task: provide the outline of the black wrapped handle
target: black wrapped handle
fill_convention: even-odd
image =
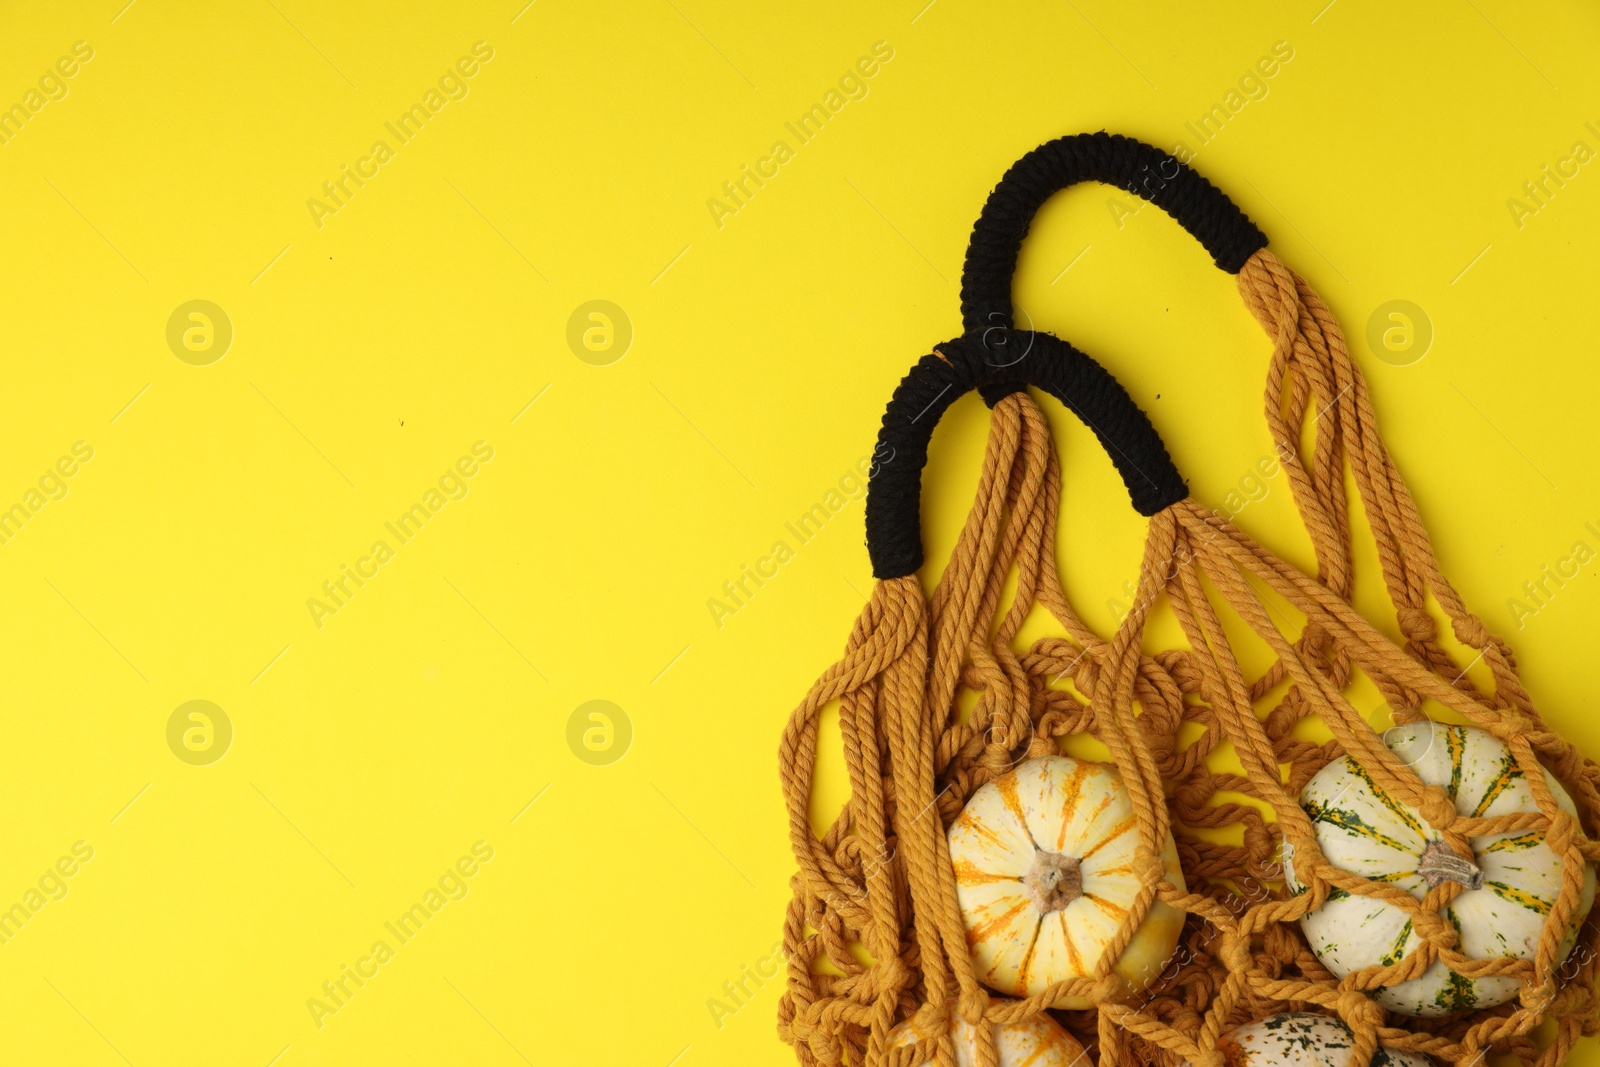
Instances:
[[[867,543],[876,579],[886,580],[914,574],[923,562],[920,516],[921,475],[933,429],[949,405],[971,388],[980,387],[991,404],[1028,383],[1056,397],[1095,433],[1122,477],[1135,508],[1143,515],[1152,515],[1188,496],[1188,489],[1151,422],[1116,379],[1094,360],[1053,335],[1012,330],[989,330],[986,338],[969,334],[939,346],[934,353],[923,357],[898,386],[884,415],[866,500]]]
[[[1251,255],[1267,244],[1266,237],[1223,192],[1177,158],[1141,141],[1104,132],[1066,136],[1040,145],[1013,165],[991,193],[973,230],[963,269],[961,299],[964,329],[969,332],[1014,327],[1011,289],[1021,245],[1039,208],[1055,193],[1079,182],[1096,181],[1112,185],[1144,198],[1170,214],[1205,247],[1220,268],[1236,275]]]

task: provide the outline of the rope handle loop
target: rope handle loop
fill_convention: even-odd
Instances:
[[[866,505],[867,544],[876,579],[887,580],[913,575],[923,563],[920,515],[921,476],[934,427],[952,403],[970,389],[979,388],[989,402],[1031,384],[1055,397],[1094,432],[1121,476],[1136,510],[1148,517],[1187,497],[1188,489],[1151,422],[1118,381],[1096,361],[1054,335],[1008,330],[983,338],[967,335],[943,344],[918,361],[896,389],[885,412],[870,473]],[[1006,352],[1006,362],[995,360],[996,351]]]
[[[1099,181],[1133,193],[1166,211],[1205,247],[1220,269],[1237,275],[1251,255],[1267,245],[1267,238],[1231,200],[1197,172],[1173,156],[1139,140],[1104,132],[1064,136],[1037,147],[1012,165],[989,196],[974,227],[963,266],[961,298],[964,331],[1008,330],[1015,327],[1011,291],[1021,246],[1038,210],[1054,193],[1080,182]]]

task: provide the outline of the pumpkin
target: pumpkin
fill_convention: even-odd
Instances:
[[[978,977],[992,989],[1014,996],[1031,996],[1060,980],[1091,976],[1143,885],[1133,867],[1139,835],[1130,796],[1115,767],[1058,755],[1032,759],[976,790],[948,831],[949,850],[955,870],[958,900]],[[1127,993],[1144,989],[1157,976],[1176,945],[1185,913],[1157,900],[1112,969]],[[1167,879],[1182,890],[1185,886],[1173,840],[1168,834],[1162,853]],[[1088,999],[1064,994],[1052,1004],[1058,1008],[1091,1008]]]
[[[1472,857],[1457,856],[1416,810],[1386,795],[1348,756],[1321,769],[1303,789],[1299,801],[1313,822],[1317,844],[1330,863],[1359,876],[1400,886],[1419,899],[1447,878],[1468,887],[1445,908],[1444,916],[1459,931],[1458,951],[1474,959],[1505,957],[1532,960],[1546,919],[1563,879],[1560,858],[1545,844],[1543,830],[1486,835],[1470,839]],[[1463,817],[1537,811],[1532,792],[1507,745],[1480,728],[1424,722],[1394,727],[1383,735],[1384,743],[1410,765],[1424,783],[1444,788]],[[1321,907],[1305,915],[1300,923],[1312,950],[1337,978],[1364,967],[1399,962],[1420,943],[1404,910],[1393,904],[1335,889]],[[1387,1008],[1410,1015],[1435,1016],[1501,1004],[1518,995],[1521,982],[1505,977],[1466,978],[1437,960],[1420,977],[1375,991],[1375,998]],[[1569,952],[1595,895],[1594,865],[1585,863],[1583,889],[1560,956]],[[1546,783],[1561,809],[1575,814],[1573,803],[1563,786],[1545,770]],[[1290,889],[1299,892],[1290,854],[1284,864]]]
[[[1228,1067],[1347,1067],[1353,1036],[1343,1021],[1326,1016],[1307,1013],[1283,1013],[1233,1030],[1219,1038],[1218,1049]],[[1371,1061],[1371,1067],[1430,1067],[1430,1060],[1422,1054],[1390,1051],[1379,1046]]]
[[[998,1051],[998,1067],[1081,1067],[1087,1062],[1084,1049],[1061,1025],[1047,1015],[1040,1014],[1021,1022],[993,1025],[993,1031]],[[977,1028],[952,1011],[949,1031],[954,1043],[957,1067],[977,1067]],[[917,1028],[909,1018],[890,1031],[888,1045],[890,1049],[908,1046],[931,1039],[934,1035]]]

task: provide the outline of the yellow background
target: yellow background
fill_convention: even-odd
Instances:
[[[785,715],[841,647],[870,580],[857,499],[719,627],[706,606],[871,450],[883,403],[910,360],[958,331],[957,280],[969,225],[1004,167],[1046,137],[1106,127],[1171,148],[1279,40],[1295,55],[1195,158],[1341,315],[1450,575],[1491,626],[1511,638],[1548,719],[1600,754],[1590,645],[1600,592],[1594,564],[1519,630],[1506,601],[1600,522],[1593,458],[1595,245],[1600,239],[1600,164],[1591,163],[1520,229],[1505,203],[1600,122],[1589,5],[1303,3],[1130,9],[1106,2],[828,4],[781,12],[707,0],[410,5],[110,0],[0,15],[0,104],[17,101],[80,39],[95,54],[0,152],[7,253],[1,260],[0,508],[18,501],[80,439],[95,455],[0,551],[5,740],[0,749],[0,907],[21,899],[78,840],[95,853],[0,951],[4,1061],[79,1064],[625,1063],[659,1067],[791,1062],[774,1035],[775,981],[719,1020],[707,1003],[773,952],[790,868],[773,754]],[[1225,277],[1169,218],[1102,186],[1052,201],[1026,250],[1017,294],[1032,318],[1103,359],[1148,409],[1199,498],[1217,504],[1271,448],[1259,406],[1268,345]],[[1063,556],[1068,592],[1097,627],[1137,565],[1142,526],[1090,436],[1052,406],[1066,463]],[[705,204],[881,40],[894,51],[856,99],[720,228]],[[306,205],[479,40],[495,51],[454,100],[319,229]],[[320,629],[306,605],[479,440],[495,458]],[[479,840],[495,858],[320,1029],[306,1005]],[[969,396],[936,436],[927,506],[930,559],[948,551],[976,475],[986,417]],[[1434,323],[1432,350],[1409,367],[1379,362],[1364,343],[1368,315],[1392,298],[1416,302]],[[216,702],[235,728],[231,750],[209,767],[181,763],[165,741],[169,715],[194,698]],[[223,307],[235,334],[221,361],[194,367],[167,348],[168,316],[194,298]],[[592,366],[567,347],[568,316],[594,298],[624,308],[634,339],[621,360]],[[567,719],[594,698],[623,708],[634,737],[621,761],[591,766],[568,749]],[[1281,474],[1239,524],[1301,563],[1305,547]]]

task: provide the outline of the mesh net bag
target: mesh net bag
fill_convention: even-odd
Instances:
[[[962,295],[968,333],[917,364],[887,412],[868,502],[869,545],[878,582],[840,663],[825,674],[790,720],[780,755],[798,872],[784,930],[790,971],[779,1027],[803,1063],[955,1063],[948,1019],[976,1025],[975,1063],[998,1063],[997,1029],[1052,1015],[1103,1063],[1225,1063],[1234,1026],[1296,1010],[1336,1015],[1348,1028],[1351,1067],[1368,1064],[1378,1046],[1462,1063],[1500,1052],[1529,1063],[1555,1064],[1594,1023],[1595,928],[1580,925],[1593,893],[1595,768],[1542,722],[1516,676],[1511,650],[1468,613],[1440,572],[1408,494],[1377,436],[1364,386],[1326,306],[1266,250],[1259,232],[1199,176],[1145,145],[1099,135],[1052,142],[1012,168],[975,229]],[[1175,215],[1239,280],[1247,302],[1275,340],[1267,412],[1317,552],[1318,578],[1302,575],[1192,499],[1146,419],[1107,374],[1063,341],[1010,328],[1009,275],[1033,211],[1057,188],[1088,177],[1142,193]],[[1004,998],[987,989],[975,965],[947,836],[980,791],[1080,733],[1100,739],[1126,788],[1137,826],[1127,864],[1142,884],[1084,975]],[[1066,404],[1097,432],[1150,525],[1135,605],[1111,639],[1103,642],[1070,611],[1052,557],[1059,474],[1043,415],[1017,384],[1035,384]],[[939,588],[926,600],[914,574],[922,562],[916,506],[928,435],[947,404],[975,385],[996,410],[976,501]],[[1347,605],[1352,581],[1346,463],[1365,505],[1405,645],[1390,641]],[[827,834],[813,834],[807,815],[821,709],[837,699],[852,797]],[[1188,914],[1174,950],[1142,989],[1120,983],[1111,965],[1160,906]],[[1390,915],[1401,929],[1367,965],[1330,950],[1327,918],[1353,905]],[[1408,870],[1380,870],[1349,814],[1375,813],[1418,857]],[[1494,685],[1481,692],[1438,642],[1429,597],[1486,667]],[[1177,616],[1188,646],[1145,655],[1140,636],[1158,600]],[[1444,971],[1448,1010],[1426,1016],[1384,1004]],[[1350,691],[1366,681],[1397,725],[1387,745],[1352,703]],[[1065,631],[1018,653],[1012,642],[1037,602]],[[1271,650],[1271,667],[1250,677],[1233,650],[1241,628]],[[1461,922],[1455,913],[1489,892],[1517,922]],[[1483,928],[1524,932],[1522,952],[1481,951]],[[1522,862],[1537,852],[1543,881],[1507,875],[1502,853]],[[1175,828],[1181,875],[1164,867],[1161,850]],[[1237,754],[1237,772],[1214,767],[1224,741]],[[1318,805],[1302,808],[1302,792],[1321,783]],[[1321,723],[1326,740],[1308,738],[1307,722]],[[1289,450],[1291,433],[1314,444]]]

